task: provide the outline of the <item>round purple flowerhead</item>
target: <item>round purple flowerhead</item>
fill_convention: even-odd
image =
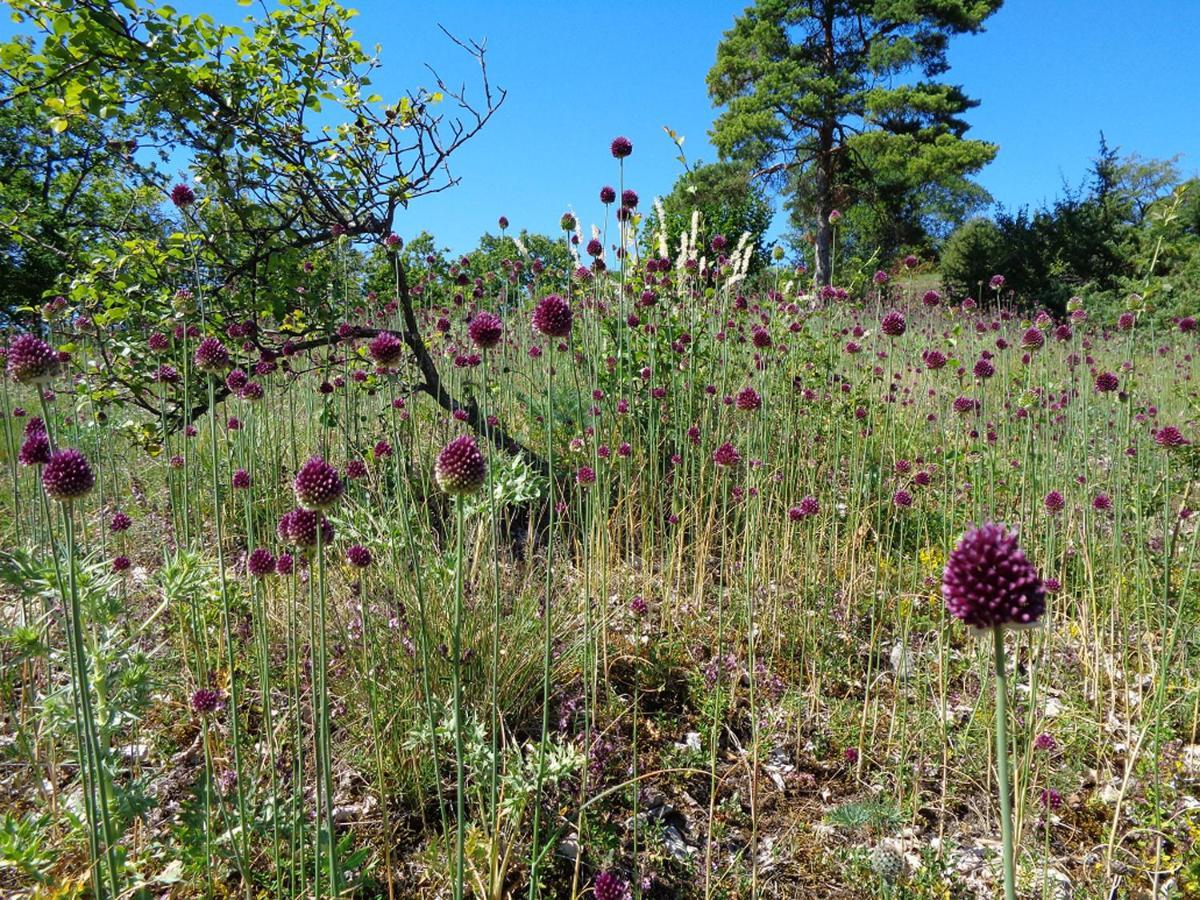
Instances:
[[[1095,389],[1099,392],[1105,393],[1115,391],[1119,385],[1119,380],[1115,373],[1109,372],[1100,372],[1095,379]]]
[[[1036,624],[1045,611],[1045,587],[1036,570],[1019,547],[1016,534],[993,522],[967,531],[948,559],[944,572],[942,590],[947,610],[979,633],[998,627],[1030,627]]]
[[[334,533],[332,525],[320,511],[298,508],[284,514],[279,521],[277,531],[280,540],[297,547],[304,548],[315,547],[318,541],[318,526],[320,529],[320,537],[322,545],[327,545],[333,541]]]
[[[131,518],[125,512],[117,511],[111,518],[109,524],[109,528],[111,532],[118,533],[128,530],[132,524]]]
[[[176,207],[184,208],[193,204],[196,198],[193,190],[190,186],[181,183],[174,186],[171,192],[171,200]]]
[[[274,573],[276,564],[276,560],[268,549],[260,547],[252,551],[247,559],[247,570],[252,577],[261,578]]]
[[[362,569],[369,567],[372,561],[372,556],[369,550],[361,545],[355,544],[348,548],[346,552],[346,557],[349,564],[355,568]]]
[[[21,444],[18,454],[18,461],[21,465],[29,467],[44,465],[50,461],[51,451],[49,440],[45,432],[35,431],[27,436]]]
[[[434,474],[438,485],[447,493],[453,495],[463,495],[476,492],[483,486],[487,475],[487,466],[486,461],[474,438],[469,435],[464,435],[448,443],[438,455],[435,465]]]
[[[725,442],[716,449],[713,454],[713,460],[718,466],[725,467],[732,467],[738,465],[741,460],[741,455],[731,442]]]
[[[603,186],[600,191],[599,197],[602,204],[608,205],[614,202],[616,197],[615,189],[610,186]]]
[[[372,358],[378,365],[387,366],[394,366],[400,361],[404,348],[403,342],[394,334],[385,331],[378,335],[369,342],[368,349]]]
[[[22,334],[13,340],[8,348],[7,361],[7,372],[17,382],[27,384],[39,384],[49,382],[58,373],[60,366],[60,358],[57,353],[49,344],[32,334]]]
[[[197,369],[208,374],[220,374],[231,364],[228,350],[220,340],[214,337],[209,337],[201,341],[194,354],[194,364]]]
[[[1058,490],[1052,490],[1044,497],[1044,506],[1047,511],[1053,513],[1059,512],[1065,508],[1065,498]]]
[[[200,688],[191,695],[190,704],[193,711],[202,715],[214,713],[222,707],[224,700],[222,693],[216,689]]]
[[[308,510],[324,510],[335,504],[341,497],[344,491],[344,484],[336,469],[319,456],[312,456],[300,469],[293,482],[294,492],[301,507]]]
[[[594,900],[629,900],[631,893],[630,884],[616,872],[604,871],[597,876],[593,889]]]
[[[471,320],[468,327],[468,334],[476,346],[482,349],[490,349],[498,346],[503,334],[503,327],[500,317],[488,311],[479,311]]]
[[[906,321],[902,313],[898,311],[891,311],[883,317],[881,324],[881,330],[890,337],[897,337],[903,335],[906,330]]]
[[[573,312],[567,301],[557,294],[550,294],[543,298],[536,307],[533,314],[533,325],[536,330],[547,337],[558,338],[565,338],[570,335],[573,321]]]
[[[611,142],[611,152],[613,157],[619,159],[623,159],[631,155],[633,148],[631,141],[626,137],[622,136],[618,136]]]
[[[1023,335],[1021,341],[1022,348],[1026,350],[1034,350],[1041,349],[1045,342],[1045,337],[1042,331],[1036,327],[1030,327]]]
[[[249,488],[251,484],[251,478],[247,470],[240,468],[233,473],[231,480],[231,484],[234,489],[244,490]]]
[[[1174,449],[1188,444],[1179,428],[1173,425],[1168,425],[1152,433],[1155,441],[1159,446],[1168,449]]]
[[[294,559],[291,554],[285,553],[281,553],[276,560],[275,570],[278,575],[283,576],[287,576],[292,574],[294,570]]]
[[[51,453],[42,470],[42,480],[45,491],[51,498],[65,503],[85,496],[92,490],[95,481],[93,472],[86,458],[78,449],[62,449]]]
[[[761,408],[762,404],[762,398],[753,387],[745,387],[736,395],[735,402],[738,409],[744,411],[755,411]]]

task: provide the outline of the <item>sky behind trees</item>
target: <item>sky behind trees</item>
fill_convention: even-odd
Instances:
[[[456,189],[417,202],[396,223],[404,236],[428,230],[453,250],[466,251],[505,214],[514,228],[552,233],[563,210],[574,209],[586,225],[603,214],[596,195],[603,184],[616,184],[617,168],[607,149],[616,134],[629,135],[636,148],[626,167],[626,186],[637,190],[647,208],[653,195],[665,195],[682,170],[664,124],[686,138],[684,149],[690,162],[716,160],[706,135],[715,115],[704,85],[719,39],[746,3],[611,0],[607,5],[545,2],[347,0],[360,14],[353,27],[366,48],[383,45],[376,87],[387,98],[417,83],[431,84],[426,61],[454,83],[473,83],[472,61],[438,31],[439,22],[460,37],[487,41],[491,83],[509,90],[507,102],[486,129],[455,156],[453,170],[463,181]],[[1148,157],[1181,156],[1183,175],[1200,173],[1200,73],[1194,52],[1200,37],[1200,3],[1193,0],[1051,0],[1008,0],[980,34],[951,41],[948,79],[982,103],[968,114],[972,137],[999,143],[1000,153],[978,179],[1005,206],[1037,205],[1082,182],[1103,130],[1111,146]],[[181,1],[174,5],[236,23],[248,11],[232,0]],[[778,215],[774,234],[785,224]]]

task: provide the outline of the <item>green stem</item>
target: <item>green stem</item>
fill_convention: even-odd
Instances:
[[[1003,626],[995,626],[993,630],[996,685],[996,744],[998,787],[1000,798],[1002,841],[1003,845],[1003,873],[1005,893],[1005,900],[1016,900],[1013,838],[1009,772],[1008,767],[1007,714],[1007,681]]]

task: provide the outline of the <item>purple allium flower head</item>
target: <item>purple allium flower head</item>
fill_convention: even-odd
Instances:
[[[995,373],[995,367],[989,360],[981,358],[974,363],[973,372],[975,376],[984,379],[992,377]]]
[[[924,305],[932,307],[939,305],[941,300],[941,296],[939,292],[931,289],[925,292],[922,299]]]
[[[616,198],[616,191],[610,186],[605,186],[601,188],[599,195],[600,202],[603,204],[608,205],[614,202]]]
[[[385,440],[380,440],[375,445],[373,449],[373,454],[376,459],[380,459],[388,457],[392,455],[392,448],[389,442]]]
[[[166,334],[160,332],[156,332],[151,334],[148,340],[148,346],[151,351],[158,352],[166,351],[170,345],[170,340]]]
[[[253,550],[247,558],[247,570],[250,575],[257,578],[262,578],[275,572],[276,560],[268,549],[260,547]]]
[[[293,481],[293,487],[297,500],[301,507],[310,510],[324,510],[335,504],[341,497],[344,491],[344,484],[336,469],[319,456],[312,456],[300,469]]]
[[[435,480],[446,493],[453,495],[463,495],[476,492],[483,486],[487,476],[487,463],[474,438],[469,435],[463,435],[447,444],[438,455],[434,469]]]
[[[903,262],[904,266],[909,269],[916,268],[919,264],[919,259],[916,255],[909,254],[904,257]]]
[[[621,204],[624,209],[631,209],[636,208],[639,202],[638,194],[633,189],[624,189],[621,195]]]
[[[481,349],[490,349],[496,347],[501,341],[503,334],[503,327],[501,319],[493,313],[488,311],[480,311],[472,318],[468,327],[468,334],[475,345]]]
[[[49,344],[32,334],[22,334],[13,340],[8,347],[7,360],[7,372],[15,381],[25,384],[42,384],[51,381],[60,369],[60,356]]]
[[[219,710],[224,702],[223,694],[217,690],[206,688],[200,688],[191,694],[190,703],[191,709],[198,714],[205,715],[213,713]]]
[[[887,283],[889,279],[887,271],[879,270],[874,273],[872,280],[877,285],[882,285]]]
[[[51,459],[51,448],[47,434],[42,431],[35,431],[24,438],[18,453],[18,461],[21,465],[29,467],[46,465]]]
[[[248,381],[248,376],[241,368],[235,368],[226,375],[225,382],[226,386],[230,392],[235,394],[239,392],[244,388]]]
[[[741,455],[731,442],[724,442],[713,452],[713,460],[718,466],[725,467],[732,467],[738,465],[741,460]]]
[[[1173,425],[1168,425],[1151,433],[1156,443],[1160,446],[1167,449],[1174,449],[1188,444],[1179,428]]]
[[[631,600],[630,605],[630,609],[632,613],[638,616],[643,616],[647,613],[649,608],[646,599],[641,595],[636,595]]]
[[[506,230],[509,225],[509,221],[505,215],[501,215],[498,220],[498,225],[501,230]]]
[[[195,202],[195,194],[192,188],[185,184],[180,183],[175,185],[172,189],[170,195],[171,200],[174,205],[179,208],[185,208],[191,205]]]
[[[366,547],[356,544],[349,547],[346,552],[347,562],[352,566],[359,569],[364,569],[370,566],[372,561],[372,555]]]
[[[595,483],[596,479],[596,472],[591,466],[583,465],[576,472],[576,483],[585,487]]]
[[[1119,329],[1123,331],[1129,331],[1134,327],[1135,321],[1135,315],[1131,312],[1124,312],[1118,317],[1117,324]]]
[[[627,137],[619,136],[612,140],[610,148],[613,157],[619,159],[623,159],[631,155],[633,148],[631,141]]]
[[[264,398],[264,389],[260,383],[253,381],[248,381],[239,393],[239,397],[246,402],[256,403]]]
[[[746,411],[754,411],[759,410],[762,406],[762,398],[754,388],[748,386],[739,391],[736,397],[736,405],[739,410]]]
[[[400,338],[390,332],[384,331],[373,338],[368,344],[368,351],[375,362],[382,366],[395,366],[400,360],[404,349],[404,345]]]
[[[907,490],[901,489],[895,492],[893,496],[893,504],[898,508],[908,508],[912,506],[913,502],[913,497]]]
[[[1191,316],[1186,316],[1179,319],[1178,326],[1180,332],[1186,334],[1194,332],[1197,327],[1197,320]]]
[[[1115,373],[1105,371],[1098,374],[1095,379],[1095,389],[1099,392],[1105,393],[1117,390],[1119,383],[1118,378]]]
[[[881,323],[881,330],[890,337],[897,337],[903,335],[906,330],[906,322],[903,314],[898,311],[894,310],[884,316]]]
[[[363,478],[368,474],[366,465],[362,460],[354,459],[347,462],[345,469],[345,474],[348,479],[355,480]]]
[[[283,576],[287,576],[292,574],[294,570],[294,559],[292,555],[287,553],[282,553],[276,560],[275,568],[278,575]]]
[[[111,565],[111,569],[114,574],[119,574],[128,571],[131,567],[132,563],[129,557],[124,555],[119,555],[113,558]]]
[[[950,555],[943,574],[942,592],[948,611],[978,632],[1004,626],[1025,627],[1035,625],[1045,611],[1045,588],[1036,570],[1019,547],[1016,534],[993,522],[968,530]]]
[[[570,335],[573,321],[573,312],[566,300],[556,294],[550,294],[543,298],[536,307],[533,314],[533,325],[536,330],[547,337],[560,338],[565,338]]]
[[[1051,734],[1043,732],[1038,734],[1035,738],[1033,745],[1036,750],[1047,752],[1053,751],[1057,746],[1057,742]]]
[[[1105,493],[1099,493],[1093,498],[1092,505],[1096,511],[1102,512],[1110,510],[1112,506],[1112,501],[1110,496]]]
[[[1046,494],[1043,502],[1045,508],[1048,512],[1055,513],[1062,511],[1065,506],[1065,498],[1058,490],[1052,490]]]
[[[946,356],[942,351],[935,349],[931,349],[926,351],[922,354],[924,363],[927,368],[934,371],[939,370],[945,366],[948,360]]]
[[[989,287],[994,290],[998,290],[1004,286],[1005,282],[1005,276],[997,274],[992,276],[989,281]]]
[[[233,474],[231,480],[231,484],[234,489],[246,489],[250,487],[251,483],[251,479],[249,474],[246,469],[239,468]]]
[[[287,513],[279,520],[277,534],[281,541],[300,548],[314,547],[318,542],[318,528],[320,528],[320,540],[324,547],[333,541],[334,533],[332,525],[321,512],[298,507]]]
[[[174,455],[169,458],[168,463],[172,469],[182,469],[185,464],[185,460],[183,456],[179,455]]]
[[[594,900],[628,900],[631,896],[631,889],[629,883],[615,872],[607,871],[600,873],[597,877],[593,889]]]
[[[76,449],[67,448],[58,450],[50,454],[42,469],[42,482],[47,495],[56,500],[66,503],[86,496],[93,488],[95,480],[91,467],[83,453]]]
[[[218,338],[210,337],[201,341],[194,354],[194,365],[201,372],[214,375],[222,373],[230,364],[230,358],[228,350]]]
[[[118,511],[113,514],[109,523],[109,530],[114,533],[118,533],[126,531],[131,527],[132,521],[130,517],[122,511]]]
[[[1043,348],[1045,337],[1042,331],[1036,327],[1031,327],[1024,332],[1021,341],[1021,347],[1026,350],[1035,350]]]

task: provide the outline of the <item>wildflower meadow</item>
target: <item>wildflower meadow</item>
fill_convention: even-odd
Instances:
[[[1015,291],[999,264],[968,290],[945,284],[936,253],[852,255],[842,212],[825,209],[827,281],[749,231],[724,233],[699,210],[674,219],[662,200],[637,193],[642,141],[615,134],[591,156],[595,190],[550,222],[509,222],[501,209],[480,212],[505,255],[447,253],[394,218],[398,194],[363,192],[363,215],[335,216],[321,188],[292,184],[295,220],[271,219],[280,180],[311,169],[304,141],[254,144],[254,134],[287,133],[285,99],[263,95],[261,116],[207,162],[242,167],[225,182],[176,176],[144,189],[157,232],[128,229],[55,277],[53,288],[3,319],[0,395],[0,894],[13,897],[714,898],[1200,897],[1200,506],[1198,297],[1162,291],[1160,231],[1123,290],[1043,303]],[[492,87],[457,132],[425,117],[432,91],[386,113],[434,155],[483,126],[499,96]],[[303,22],[238,52],[251,61],[311,40]],[[416,194],[436,187],[434,167],[396,174]],[[203,23],[187,21],[177,33],[207,47]],[[332,141],[367,158],[351,127]],[[1161,200],[1164,218],[1180,210],[1182,193]],[[256,198],[236,207],[231,184]]]

